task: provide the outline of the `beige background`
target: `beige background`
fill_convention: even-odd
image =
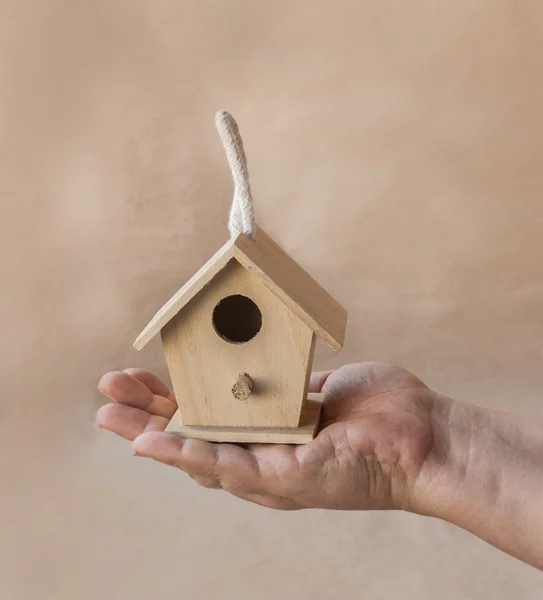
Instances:
[[[273,1],[1,0],[0,5],[0,196],[2,204],[2,344],[0,412],[0,597],[7,600],[144,599],[160,597],[270,599],[541,599],[543,575],[447,524],[406,514],[301,512],[277,514],[198,487],[181,473],[131,456],[129,444],[91,426],[94,412],[103,401],[94,388],[102,371],[136,365],[167,375],[158,340],[138,355],[130,344],[157,308],[225,241],[231,182],[213,120],[216,109],[227,108],[239,119],[249,157],[259,223],[350,310],[348,342],[339,356],[318,345],[318,367],[371,358],[404,365],[446,394],[485,405],[543,415],[543,111],[543,5],[537,1]]]

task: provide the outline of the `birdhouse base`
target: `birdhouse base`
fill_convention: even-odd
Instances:
[[[316,434],[321,412],[324,394],[310,393],[303,407],[299,426],[294,428],[244,427],[224,427],[190,426],[183,425],[178,410],[174,415],[166,428],[166,432],[174,433],[182,437],[215,442],[244,443],[305,444],[313,440]]]

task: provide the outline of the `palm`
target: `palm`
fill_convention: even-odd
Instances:
[[[432,446],[433,437],[430,416],[435,394],[420,381],[405,370],[376,363],[361,363],[345,366],[331,373],[322,387],[326,399],[321,422],[321,430],[315,442],[301,449],[309,460],[317,461],[331,457],[334,461],[336,474],[331,481],[326,507],[347,509],[372,508],[387,508],[404,505],[405,488],[415,480]],[[354,478],[358,483],[354,489],[351,483]]]
[[[98,387],[115,402],[101,408],[97,416],[98,425],[131,440],[136,454],[150,457],[182,469],[206,487],[220,487],[238,496],[270,507],[288,509],[311,507],[346,509],[400,507],[407,502],[407,491],[413,484],[432,446],[433,437],[430,416],[435,395],[420,380],[404,370],[375,363],[347,365],[331,373],[317,373],[312,376],[311,389],[326,394],[320,433],[313,442],[304,446],[251,445],[244,447],[183,439],[163,432],[176,407],[174,395],[150,373],[135,369],[104,375]]]

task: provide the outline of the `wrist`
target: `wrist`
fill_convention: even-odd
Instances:
[[[495,452],[490,446],[488,433],[492,428],[492,412],[481,407],[456,401],[436,394],[430,418],[433,435],[432,445],[421,467],[410,494],[410,510],[428,516],[436,517],[455,523],[460,515],[464,514],[464,504],[476,498],[478,504],[491,506],[495,503],[499,485],[500,469],[495,459]]]
[[[439,397],[432,413],[434,442],[413,487],[411,511],[439,518],[459,526],[495,546],[543,570],[543,548],[540,541],[543,536],[543,518],[539,512],[543,501],[543,420],[539,418],[507,414]]]

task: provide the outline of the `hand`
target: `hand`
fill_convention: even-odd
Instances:
[[[543,519],[539,511],[543,497],[543,419],[531,416],[513,415],[451,400],[433,392],[414,376],[404,370],[376,363],[347,365],[333,372],[313,374],[309,390],[324,393],[325,399],[319,435],[310,443],[302,446],[216,444],[183,438],[163,431],[177,408],[173,394],[152,374],[136,369],[103,375],[98,388],[114,401],[98,410],[97,424],[133,441],[135,455],[150,457],[183,470],[204,487],[223,489],[239,497],[268,507],[280,509],[320,508],[339,509],[403,509],[443,519],[464,528],[499,548],[543,570]]]
[[[247,445],[217,444],[183,438],[163,431],[177,408],[173,393],[152,374],[135,368],[103,375],[98,387],[113,402],[102,407],[97,413],[96,424],[134,442],[132,452],[180,468],[205,487],[223,489],[238,497],[272,508],[295,509],[314,507],[336,509],[381,509],[392,508],[417,509],[414,489],[425,462],[431,461],[434,435],[431,416],[434,405],[439,397],[408,371],[376,363],[363,363],[345,366],[333,372],[313,373],[309,391],[325,393],[325,399],[319,434],[311,443],[300,446],[253,444]]]

